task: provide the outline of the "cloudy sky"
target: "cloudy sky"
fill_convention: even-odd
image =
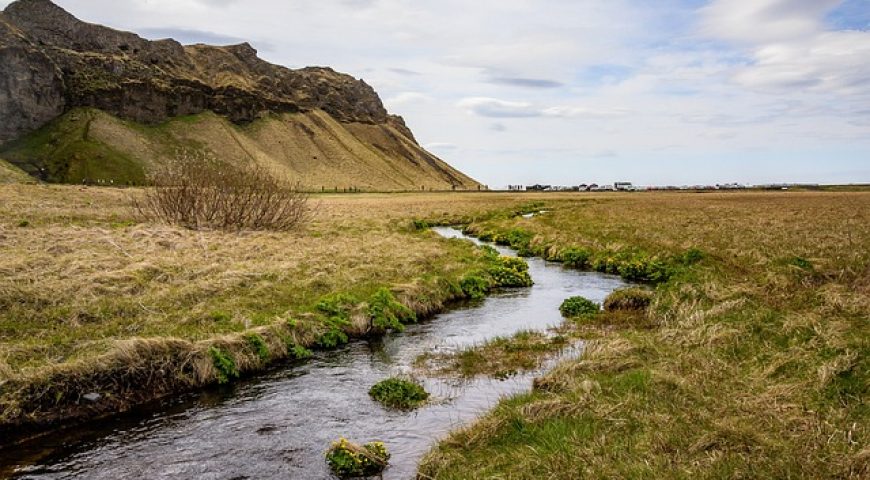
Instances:
[[[403,115],[421,143],[450,163],[490,186],[537,182],[563,184],[625,180],[641,184],[686,184],[728,182],[870,182],[870,0],[476,0],[57,0],[58,4],[82,19],[140,33],[147,38],[173,37],[185,43],[202,42],[224,44],[248,40],[266,60],[288,66],[325,65],[362,78],[375,87],[391,112]]]

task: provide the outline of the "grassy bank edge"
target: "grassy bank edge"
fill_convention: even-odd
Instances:
[[[45,368],[27,375],[14,376],[0,385],[0,447],[22,441],[34,435],[126,411],[135,406],[175,394],[232,381],[262,371],[283,361],[303,360],[311,355],[309,349],[322,350],[331,349],[351,341],[383,336],[389,331],[402,329],[403,325],[428,318],[444,310],[450,303],[480,297],[497,288],[517,286],[517,276],[529,276],[514,259],[496,256],[491,249],[478,248],[482,266],[471,266],[455,278],[434,277],[418,278],[410,283],[379,288],[365,301],[341,291],[324,296],[314,309],[270,324],[198,341],[167,337],[133,338],[119,341],[114,349],[105,354]]]

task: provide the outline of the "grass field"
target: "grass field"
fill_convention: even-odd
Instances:
[[[450,435],[431,451],[421,466],[421,478],[455,479],[478,478],[521,479],[636,478],[870,478],[870,451],[867,428],[870,423],[870,397],[870,193],[784,193],[632,194],[548,202],[550,212],[532,219],[514,218],[476,222],[468,229],[486,237],[499,238],[535,254],[565,260],[578,251],[591,255],[586,267],[631,274],[638,270],[628,264],[661,265],[667,279],[657,284],[652,305],[643,322],[622,322],[606,313],[579,329],[589,341],[581,358],[564,362],[537,382],[533,392],[504,400],[483,419]],[[504,339],[461,354],[454,367],[462,371],[467,359],[480,370],[480,355],[545,350],[521,335],[515,348],[506,348]],[[535,365],[524,356],[519,363],[505,356],[509,366]],[[496,375],[503,365],[493,361]]]
[[[249,232],[245,233],[197,232],[164,225],[139,222],[133,215],[129,199],[137,190],[30,185],[0,185],[0,384],[0,403],[3,422],[51,421],[65,415],[86,416],[126,408],[129,404],[254,370],[273,360],[296,356],[304,348],[370,333],[374,321],[366,312],[367,304],[398,311],[390,296],[422,316],[438,310],[444,302],[463,294],[457,283],[467,272],[484,268],[487,260],[466,242],[445,240],[424,229],[414,228],[412,219],[478,215],[525,200],[508,196],[442,195],[391,195],[315,196],[310,222],[294,233]],[[104,392],[105,405],[89,405],[80,398],[90,392]],[[154,385],[142,386],[143,377]],[[391,294],[378,293],[385,286]]]
[[[592,321],[568,322],[555,338],[529,333],[494,341],[440,364],[462,375],[505,374],[535,366],[570,338],[587,339],[586,352],[536,381],[535,391],[506,400],[482,419],[444,439],[421,464],[421,478],[859,478],[868,476],[868,353],[870,298],[870,192],[782,192],[590,194],[420,194],[314,196],[312,219],[297,233],[242,233],[198,232],[138,221],[129,209],[131,190],[7,184],[0,187],[0,399],[4,426],[92,416],[123,409],[137,402],[256,371],[274,360],[304,357],[306,348],[336,340],[336,334],[366,335],[375,323],[367,304],[402,316],[394,301],[423,316],[466,294],[458,285],[469,273],[487,268],[487,258],[465,242],[439,239],[419,221],[465,223],[476,234],[508,243],[525,252],[654,283],[654,302],[642,319],[603,314]],[[88,404],[81,395],[94,391],[105,393],[102,403]],[[549,212],[527,220],[514,213],[543,208]]]

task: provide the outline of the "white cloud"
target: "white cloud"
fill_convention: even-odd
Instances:
[[[846,95],[870,95],[870,31],[830,31],[824,22],[824,15],[841,2],[837,0],[716,0],[702,10],[704,32],[718,39],[729,41],[745,48],[751,61],[745,66],[736,70],[732,79],[742,86],[782,93],[794,93],[800,91],[831,93]]]
[[[549,117],[589,117],[596,118],[620,116],[627,114],[628,110],[615,108],[601,109],[563,105],[548,107],[540,107],[528,102],[509,101],[487,97],[474,97],[462,99],[456,105],[473,114],[485,117],[504,118]]]

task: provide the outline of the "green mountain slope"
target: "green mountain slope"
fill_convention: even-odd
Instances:
[[[364,190],[449,189],[454,185],[460,188],[476,188],[477,183],[419,147],[400,130],[389,124],[340,123],[320,109],[304,113],[270,114],[247,125],[238,125],[210,112],[176,118],[154,126],[119,119],[97,109],[76,108],[57,118],[38,130],[3,147],[0,156],[35,177],[51,182],[127,185],[145,183],[149,169],[176,157],[181,151],[202,150],[229,162],[256,162],[269,167],[274,172],[311,190],[356,188]]]

